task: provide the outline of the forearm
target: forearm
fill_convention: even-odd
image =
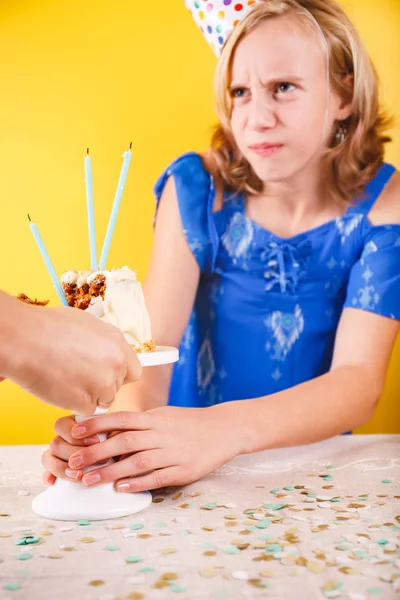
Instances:
[[[355,366],[345,366],[337,369],[317,378],[272,395],[249,400],[228,403],[217,407],[228,412],[226,416],[241,433],[243,440],[243,452],[248,453],[268,449],[309,444],[338,435],[361,425],[371,418],[381,393],[381,382],[373,382],[364,368]]]
[[[16,299],[3,292],[0,291],[0,376],[5,377],[11,377],[16,368],[16,364],[23,353],[23,341],[21,333],[25,329],[26,319],[30,317],[29,308]]]
[[[168,396],[169,386],[172,370],[170,365],[153,368],[144,368],[140,380],[135,383],[123,386],[118,393],[110,411],[113,412],[129,410],[136,411],[143,411],[165,406],[168,401]]]

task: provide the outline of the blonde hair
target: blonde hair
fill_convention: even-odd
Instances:
[[[336,135],[338,129],[332,132],[330,143],[324,154],[325,160],[326,180],[333,200],[350,203],[352,199],[361,196],[366,183],[372,179],[384,158],[384,144],[392,140],[384,132],[393,122],[380,108],[377,74],[358,33],[351,21],[335,0],[265,0],[251,11],[236,27],[229,37],[222,51],[215,75],[216,108],[219,121],[212,136],[211,155],[226,188],[235,193],[243,191],[257,195],[263,191],[263,183],[256,175],[248,162],[241,154],[235,142],[230,124],[232,102],[229,90],[229,80],[234,52],[239,42],[265,19],[289,15],[299,15],[314,23],[324,38],[329,72],[329,87],[344,100],[352,103],[351,116],[343,123],[335,123],[338,128],[344,125],[347,131],[346,137],[338,142]]]

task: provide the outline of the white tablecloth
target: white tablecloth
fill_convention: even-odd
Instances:
[[[290,600],[339,597],[359,600],[400,598],[400,435],[354,435],[339,437],[317,444],[238,457],[206,478],[183,489],[165,490],[153,494],[153,503],[144,513],[113,521],[84,524],[45,521],[31,512],[31,500],[42,489],[40,457],[45,448],[41,446],[0,447],[0,600],[68,600],[210,599],[270,598]],[[38,543],[17,545],[18,540],[29,541],[29,533],[38,538]]]

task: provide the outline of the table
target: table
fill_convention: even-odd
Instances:
[[[306,446],[269,451],[238,457],[200,481],[180,489],[155,491],[152,504],[144,513],[115,521],[82,524],[45,521],[33,514],[30,507],[32,497],[42,490],[40,458],[44,446],[0,446],[0,600],[67,600],[214,599],[268,598],[289,600],[331,598],[359,600],[400,598],[400,435],[349,435]],[[29,534],[36,536],[37,544],[15,545],[31,540]]]

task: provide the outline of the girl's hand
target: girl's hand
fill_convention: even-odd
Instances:
[[[96,418],[74,425],[71,431],[72,440],[77,444],[102,432],[121,431],[100,444],[94,444],[89,447],[77,449],[71,454],[71,445],[60,452],[72,470],[79,474],[77,478],[81,478],[82,469],[117,455],[121,457],[119,461],[109,466],[93,470],[83,476],[82,481],[88,486],[115,481],[116,490],[124,492],[134,492],[172,486],[187,484],[199,479],[243,451],[242,444],[240,419],[232,419],[232,413],[227,406],[219,405],[208,408],[195,408],[163,407],[144,412],[117,412]]]
[[[84,446],[89,446],[93,444],[99,443],[99,439],[96,435],[91,438],[78,440],[74,439],[71,434],[71,430],[76,424],[75,420],[73,416],[59,418],[55,424],[55,430],[58,435],[51,441],[49,449],[42,456],[42,465],[46,470],[43,476],[43,480],[46,485],[51,485],[55,483],[56,478],[78,481],[82,479],[83,474],[82,470],[78,469],[73,470],[69,468],[68,461],[71,455]]]

